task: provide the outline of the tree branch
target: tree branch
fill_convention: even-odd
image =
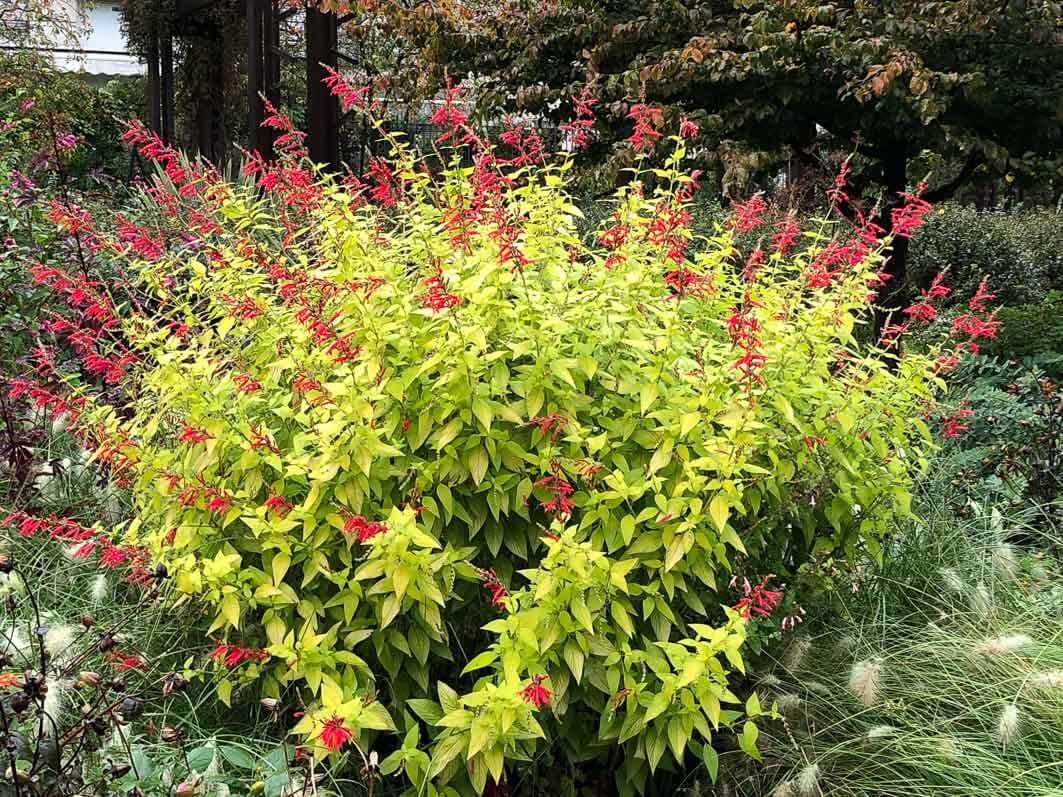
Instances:
[[[959,173],[951,180],[933,189],[926,191],[923,195],[923,199],[933,204],[951,198],[959,188],[966,182],[977,167],[986,161],[986,159],[982,149],[972,149]]]

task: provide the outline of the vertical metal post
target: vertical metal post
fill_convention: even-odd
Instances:
[[[339,101],[323,83],[328,74],[323,66],[337,67],[337,18],[335,14],[319,11],[316,7],[307,7],[305,25],[307,82],[307,114],[306,125],[308,133],[307,143],[310,159],[327,167],[335,173],[340,171],[339,154]]]

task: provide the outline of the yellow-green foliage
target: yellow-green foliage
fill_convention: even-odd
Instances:
[[[889,517],[908,511],[910,481],[929,437],[920,417],[936,389],[929,358],[911,355],[894,364],[859,347],[852,332],[868,315],[868,285],[881,261],[876,253],[822,287],[810,287],[804,273],[833,233],[828,223],[798,239],[794,253],[768,255],[755,281],[745,281],[730,230],[721,229],[688,260],[647,230],[662,214],[682,212],[689,180],[677,172],[682,144],[650,197],[628,187],[616,195],[614,224],[629,232],[617,248],[577,235],[579,213],[565,189],[568,161],[510,171],[495,195],[475,187],[483,176],[457,166],[431,177],[396,146],[396,169],[407,183],[399,206],[386,210],[357,200],[349,186],[319,180],[316,201],[305,212],[243,182],[212,189],[219,230],[140,268],[158,314],[190,331],[130,316],[143,366],[128,418],[119,423],[137,459],[132,489],[138,514],[130,533],[167,562],[179,593],[203,601],[216,615],[212,630],[232,643],[267,649],[269,658],[224,673],[220,694],[253,680],[264,695],[301,698],[311,708],[296,729],[321,754],[324,723],[339,719],[365,750],[368,732],[401,725],[404,705],[425,721],[383,765],[387,773],[405,766],[413,794],[476,793],[550,743],[577,761],[623,745],[618,778],[626,795],[641,787],[661,761],[697,754],[714,770],[713,731],[738,724],[743,748],[755,755],[756,696],[743,706],[727,684],[739,669],[748,625],[727,585],[736,564],[749,576],[773,572],[786,581],[815,556],[847,557],[863,546],[874,552]],[[764,364],[743,382],[727,323],[736,311],[751,323]],[[570,513],[551,511],[547,476],[572,486]],[[538,677],[552,697],[537,710],[522,692]],[[663,279],[677,268],[695,276],[690,290],[675,292]],[[509,592],[492,605],[481,583],[495,578]],[[425,304],[432,292],[458,302],[435,310]],[[453,220],[480,198],[491,210]],[[527,264],[507,255],[502,227]],[[370,522],[387,530],[357,538]],[[317,320],[333,332],[315,341]]]

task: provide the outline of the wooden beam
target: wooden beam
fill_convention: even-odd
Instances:
[[[174,62],[172,33],[168,27],[160,36],[160,45],[159,49],[161,62],[160,87],[160,134],[165,142],[171,144],[175,142],[174,101],[175,92],[173,68]]]
[[[306,124],[308,135],[307,142],[310,158],[335,173],[340,172],[339,151],[339,102],[323,82],[328,75],[325,66],[336,69],[337,27],[337,16],[309,6],[306,11],[305,26],[307,82],[307,115]]]
[[[161,91],[159,51],[157,39],[153,38],[149,44],[147,54],[147,73],[146,92],[148,125],[152,131],[160,135],[162,134],[161,115]]]

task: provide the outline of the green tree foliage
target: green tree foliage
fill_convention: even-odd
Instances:
[[[1063,100],[1063,3],[1026,0],[965,0],[958,2],[771,0],[688,1],[662,0],[512,0],[466,5],[458,12],[423,6],[406,15],[408,32],[422,43],[428,61],[483,76],[485,102],[496,107],[568,114],[568,98],[586,83],[600,100],[597,156],[625,166],[632,156],[623,142],[632,129],[627,116],[633,101],[658,106],[673,124],[684,114],[699,123],[708,161],[735,177],[775,163],[786,149],[794,158],[813,161],[820,146],[856,153],[848,213],[868,212],[881,197],[876,223],[890,230],[890,211],[904,201],[898,194],[927,173],[920,157],[929,152],[956,164],[955,173],[933,175],[928,200],[946,199],[983,164],[1014,170],[1046,170],[1058,180]],[[897,241],[889,264],[896,286],[903,286],[907,241]],[[899,307],[904,297],[898,292],[888,304]]]

